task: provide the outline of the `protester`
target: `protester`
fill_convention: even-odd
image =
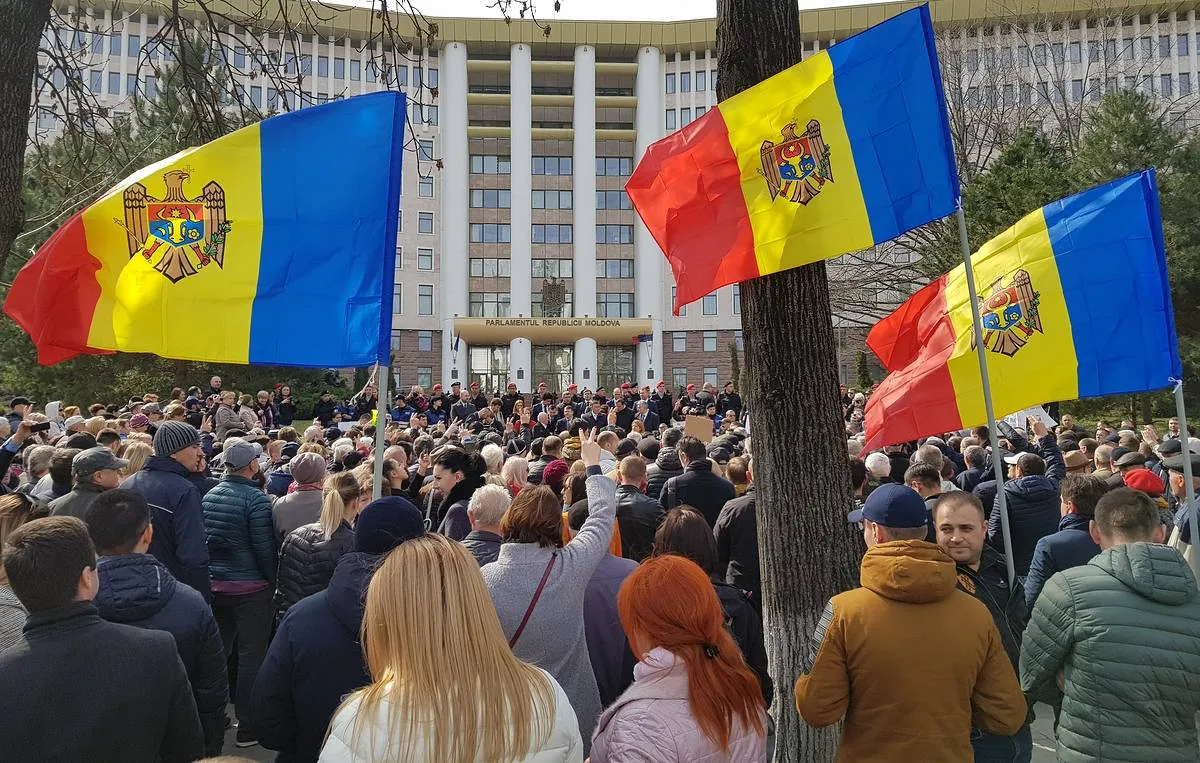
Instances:
[[[617,467],[616,517],[622,542],[622,556],[635,562],[641,562],[651,554],[654,535],[666,514],[659,502],[645,494],[648,483],[646,477],[646,462],[639,456],[630,455],[622,459]]]
[[[1090,533],[1103,551],[1088,563],[1053,574],[1037,599],[1020,653],[1021,686],[1030,697],[1061,707],[1056,728],[1059,760],[1112,760],[1180,761],[1196,759],[1198,743],[1195,716],[1200,707],[1200,687],[1194,677],[1200,673],[1200,603],[1195,576],[1179,552],[1161,544],[1164,534],[1155,504],[1148,496],[1130,488],[1117,488],[1098,500]]]
[[[723,612],[705,573],[690,560],[668,554],[647,561],[630,575],[619,591],[619,613],[628,638],[640,660],[635,669],[635,681],[600,718],[593,742],[591,761],[605,763],[635,759],[651,761],[697,761],[701,760],[758,761],[766,756],[766,712],[758,684],[724,625]]]
[[[583,756],[581,735],[566,693],[549,671],[524,663],[510,650],[473,558],[462,546],[438,535],[427,535],[399,545],[376,572],[368,586],[363,635],[372,684],[350,696],[334,715],[321,756],[322,762],[414,760],[455,761],[578,761]],[[427,645],[435,643],[455,659],[452,671],[443,662],[427,659]],[[610,496],[607,507],[611,522],[612,504]]]
[[[657,499],[661,496],[663,488],[668,480],[683,473],[683,467],[680,461],[677,448],[679,442],[682,438],[682,431],[678,429],[668,429],[661,435],[661,446],[653,462],[647,464],[647,483],[646,494]]]
[[[711,462],[707,458],[705,444],[694,437],[685,437],[679,441],[678,452],[679,458],[684,470],[683,474],[667,480],[658,501],[667,510],[680,505],[692,506],[702,513],[711,526],[715,525],[723,505],[736,496],[732,483],[714,473]]]
[[[529,463],[525,458],[518,456],[511,456],[505,460],[501,469],[501,476],[511,496],[515,496],[528,486],[529,470]]]
[[[863,587],[836,595],[827,604],[813,638],[811,672],[800,676],[795,687],[796,708],[807,724],[821,727],[843,721],[839,756],[847,760],[869,759],[884,748],[893,760],[958,761],[971,760],[970,728],[1006,736],[1016,734],[1026,722],[1027,707],[992,618],[983,604],[956,590],[957,576],[954,560],[938,547],[925,541],[929,516],[921,497],[904,485],[887,484],[870,493],[863,508],[851,513],[847,520],[861,524],[868,549],[859,572]]]
[[[56,499],[50,503],[51,514],[58,516],[72,516],[83,518],[92,502],[104,491],[117,487],[120,483],[122,470],[128,466],[128,462],[115,456],[110,449],[101,446],[78,452],[72,460],[72,474],[75,485],[68,494]]]
[[[95,551],[86,526],[76,517],[42,518],[25,523],[5,538],[2,560],[9,584],[29,614],[21,639],[0,654],[0,733],[5,752],[22,760],[141,763],[193,761],[205,755],[202,731],[187,675],[171,634],[103,621],[93,603],[98,587]]]
[[[562,685],[574,710],[581,735],[589,741],[601,708],[596,681],[589,661],[584,624],[584,601],[589,581],[607,551],[615,514],[615,484],[600,472],[600,450],[597,433],[581,432],[581,455],[587,471],[588,518],[570,544],[562,545],[560,501],[545,486],[530,488],[516,497],[501,523],[503,542],[497,562],[483,566],[482,573],[506,636],[516,656],[546,669]]]
[[[271,624],[271,602],[276,572],[276,544],[269,499],[253,479],[259,472],[259,450],[249,442],[229,438],[221,454],[227,473],[203,498],[203,509],[208,547],[210,551],[214,614],[218,623],[227,661],[236,656],[236,689],[234,693],[238,722],[236,744],[240,747],[257,745],[250,705],[254,679],[267,647]]]
[[[82,450],[77,448],[61,447],[54,449],[50,459],[48,472],[35,484],[30,492],[31,496],[38,500],[50,502],[68,494],[73,486],[72,467],[74,458]]]
[[[1191,520],[1187,494],[1186,476],[1184,472],[1184,459],[1190,459],[1194,494],[1200,495],[1200,454],[1181,453],[1163,460],[1163,466],[1167,470],[1170,488],[1176,499],[1178,508],[1173,523],[1173,528],[1169,544],[1180,551],[1190,561],[1195,553],[1191,538],[1190,526]],[[1196,500],[1200,501],[1200,496]]]
[[[497,485],[485,485],[473,493],[468,504],[468,516],[471,526],[471,531],[461,542],[475,557],[480,566],[496,561],[499,555],[502,541],[501,534],[501,522],[512,501],[512,497],[506,489]]]
[[[760,612],[762,608],[756,509],[757,494],[753,482],[753,461],[748,461],[746,467],[747,478],[751,480],[744,494],[727,502],[721,510],[714,528],[717,553],[717,570],[723,580],[733,587],[746,592],[748,597]]]
[[[316,453],[306,452],[297,454],[287,465],[286,470],[293,480],[286,493],[276,501],[272,507],[273,524],[277,539],[281,543],[293,530],[317,521],[321,513],[323,502],[322,493],[326,475],[326,465],[324,459]]]
[[[389,551],[404,542],[425,535],[421,512],[405,498],[391,495],[371,502],[358,515],[352,549],[338,560],[328,587],[294,604],[282,619],[255,682],[254,705],[261,745],[278,751],[280,763],[316,762],[329,724],[339,704],[351,692],[371,683],[360,636],[362,630],[364,601],[371,576]]]
[[[209,606],[198,592],[177,582],[159,561],[147,553],[153,533],[150,508],[143,497],[133,491],[117,489],[107,491],[93,502],[84,519],[98,555],[97,568],[100,586],[94,602],[101,617],[108,621],[168,632],[172,635],[189,680],[203,730],[205,755],[219,755],[223,746],[228,696],[225,656],[218,627]]]
[[[445,447],[433,460],[433,485],[442,497],[431,524],[437,531],[456,541],[461,541],[469,534],[471,527],[467,512],[471,495],[484,484],[487,467],[480,453],[466,451],[456,447]]]
[[[1035,547],[1028,574],[1024,582],[1024,596],[1027,608],[1031,611],[1047,580],[1057,572],[1085,564],[1100,552],[1100,548],[1090,535],[1090,527],[1098,501],[1107,493],[1108,487],[1103,480],[1090,475],[1068,474],[1060,485],[1061,518],[1058,531],[1040,539]]]
[[[202,453],[199,432],[188,424],[177,422],[163,422],[154,436],[154,454],[142,470],[128,478],[121,487],[140,493],[152,508],[152,521],[155,528],[149,552],[163,563],[175,578],[197,590],[209,601],[212,597],[209,574],[209,557],[200,492],[187,478],[198,469]]]
[[[0,496],[0,549],[2,549],[8,536],[24,523],[49,516],[49,508],[45,503],[36,502],[26,495],[17,493]],[[26,610],[10,586],[2,563],[0,563],[0,653],[18,641],[27,617]]]

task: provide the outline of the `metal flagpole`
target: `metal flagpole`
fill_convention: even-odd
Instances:
[[[972,310],[973,328],[980,370],[985,409],[987,417],[993,465],[997,487],[995,500],[999,508],[1009,587],[1015,586],[1015,567],[1012,548],[1009,518],[1004,489],[1004,469],[1000,453],[997,423],[993,405],[987,362],[986,349],[983,342],[982,321],[979,308],[979,302],[972,265],[964,211],[960,201],[956,212],[969,295]]]
[[[1193,474],[1191,466],[1191,452],[1189,442],[1189,434],[1185,409],[1183,389],[1183,380],[1175,380],[1174,393],[1178,420],[1180,427],[1180,441],[1183,458],[1183,470],[1186,488],[1186,499],[1188,503],[1188,521],[1190,545],[1194,547],[1197,543],[1197,515],[1198,511],[1193,481]],[[1193,550],[1191,557],[1191,565],[1194,573],[1200,578],[1200,555]]]
[[[378,401],[377,406],[374,461],[373,468],[372,495],[373,499],[379,499],[382,494],[384,455],[386,449],[385,438],[386,425],[390,419],[388,402],[390,374],[390,363],[384,366],[376,365]]]

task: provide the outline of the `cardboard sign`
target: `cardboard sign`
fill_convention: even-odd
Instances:
[[[705,443],[712,441],[714,434],[712,420],[704,416],[697,416],[689,415],[685,417],[684,432],[685,436],[693,437]]]

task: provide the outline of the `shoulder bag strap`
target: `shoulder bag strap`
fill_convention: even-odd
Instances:
[[[509,641],[510,649],[514,647],[524,630],[540,597],[547,582],[548,578],[557,556],[557,551],[554,551],[546,567],[542,577],[538,585],[518,627]]]

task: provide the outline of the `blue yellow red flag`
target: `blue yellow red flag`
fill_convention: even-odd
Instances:
[[[405,109],[405,95],[391,92],[360,96],[277,116],[179,153],[134,173],[65,223],[17,274],[3,308],[33,339],[41,363],[50,365],[82,353],[141,352],[196,361],[326,367],[364,366],[388,362]]]

